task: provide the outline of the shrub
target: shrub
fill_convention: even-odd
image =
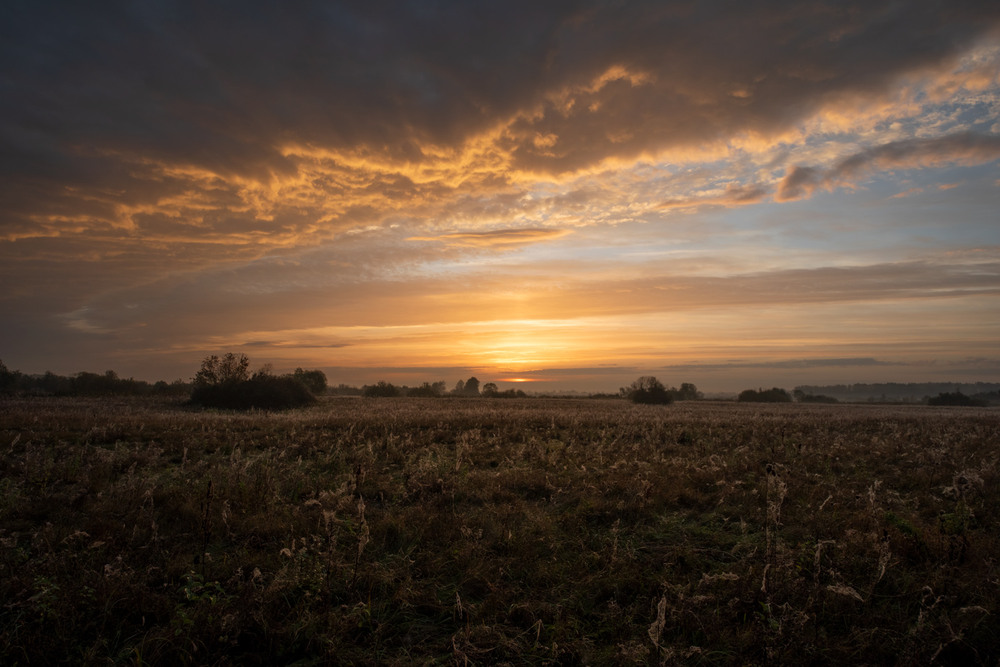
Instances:
[[[292,377],[278,377],[266,374],[258,374],[246,381],[213,385],[196,385],[191,396],[191,403],[205,407],[242,410],[253,409],[262,409],[275,410],[301,407],[315,403],[316,399],[305,385]]]
[[[311,393],[318,396],[324,394],[327,389],[328,383],[326,375],[320,370],[305,370],[297,367],[291,377],[305,385]]]
[[[222,358],[212,355],[203,360],[202,367],[196,376],[190,400],[190,404],[214,408],[244,410],[253,408],[275,410],[306,406],[315,403],[316,399],[305,384],[293,376],[275,377],[266,369],[249,376],[249,359],[244,355],[229,353]]]
[[[650,376],[642,376],[628,387],[621,388],[620,393],[634,403],[647,404],[669,404],[673,402],[673,397],[663,384],[654,377]]]
[[[680,401],[699,400],[703,398],[702,392],[699,392],[694,384],[690,383],[682,383],[680,389],[676,389],[672,388],[668,390],[673,400]]]
[[[786,390],[776,387],[768,390],[754,390],[748,389],[740,393],[737,400],[740,402],[792,402],[792,397]]]
[[[432,384],[428,382],[424,382],[421,386],[412,388],[407,391],[407,396],[414,397],[440,397],[445,393],[446,384],[443,380]]]
[[[394,385],[383,380],[374,385],[365,385],[362,389],[362,395],[366,397],[395,397],[401,394],[400,389]]]
[[[249,379],[249,358],[244,354],[227,353],[221,358],[216,355],[211,355],[203,360],[201,367],[195,378],[195,385],[217,385],[242,382]]]
[[[986,405],[986,402],[966,395],[959,391],[953,392],[948,392],[941,393],[937,396],[928,399],[928,405],[937,406],[963,406],[982,407]]]
[[[807,394],[802,396],[799,400],[804,403],[814,403],[835,404],[840,402],[837,398],[824,395],[817,395]]]
[[[793,397],[795,401],[803,403],[819,403],[832,404],[839,403],[838,399],[830,396],[818,394],[810,394],[806,393],[801,389],[796,388],[793,392]]]

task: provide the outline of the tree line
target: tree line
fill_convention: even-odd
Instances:
[[[645,404],[670,404],[676,401],[697,400],[703,398],[702,393],[698,391],[695,385],[690,383],[683,383],[679,389],[672,387],[668,388],[654,376],[642,376],[627,387],[622,387],[619,392],[620,396],[629,400],[634,403]]]
[[[113,369],[102,373],[82,372],[69,376],[58,375],[50,371],[40,375],[29,375],[16,370],[11,370],[0,360],[0,393],[12,394],[62,396],[160,395],[165,396],[181,396],[189,394],[192,388],[192,383],[179,380],[170,383],[161,380],[154,383],[130,378],[121,378]]]
[[[957,393],[989,403],[994,403],[1000,400],[1000,383],[992,382],[976,382],[972,383],[952,382],[931,382],[897,383],[887,382],[885,383],[867,383],[824,385],[803,385],[796,387],[796,391],[808,395],[825,395],[847,402],[906,402],[923,403],[945,394]]]
[[[519,389],[500,390],[494,382],[481,383],[475,376],[459,381],[450,390],[445,381],[425,382],[416,387],[398,386],[383,380],[359,387],[341,384],[331,388],[323,371],[297,368],[291,373],[275,376],[269,364],[251,373],[249,359],[245,354],[228,353],[206,357],[192,381],[183,380],[150,382],[120,377],[112,369],[103,373],[83,372],[64,377],[48,371],[41,375],[29,375],[9,368],[0,360],[0,394],[55,396],[188,396],[190,404],[208,407],[277,409],[309,404],[322,395],[353,395],[373,398],[396,397],[455,397],[524,398],[529,395]],[[622,398],[639,404],[661,404],[702,399],[703,395],[692,382],[669,388],[653,376],[642,376],[616,394],[601,394],[596,396]],[[841,399],[834,395],[811,393],[821,387],[799,386],[792,393],[780,388],[743,390],[737,397],[737,402],[836,403]],[[944,391],[935,396],[924,396],[920,402],[931,405],[987,406],[1000,404],[1000,393],[992,389],[1000,385],[977,382],[973,387],[984,391],[968,395],[957,389],[951,392]],[[900,387],[927,389],[931,384],[890,385],[849,385],[850,389]],[[824,387],[833,394],[846,386]]]
[[[384,380],[372,385],[363,385],[358,394],[367,397],[423,397],[434,398],[450,396],[457,397],[514,398],[522,398],[528,396],[524,391],[512,389],[501,391],[495,383],[489,382],[481,385],[480,380],[474,376],[466,380],[458,380],[452,389],[448,391],[446,382],[440,381],[432,383],[426,382],[417,387],[397,386]]]

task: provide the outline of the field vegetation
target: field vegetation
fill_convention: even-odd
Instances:
[[[684,401],[667,406],[605,400],[325,397],[310,407],[278,413],[199,410],[168,398],[0,397],[0,664],[332,664],[996,664],[1000,658],[1000,498],[997,492],[1000,414],[986,408],[861,406]]]

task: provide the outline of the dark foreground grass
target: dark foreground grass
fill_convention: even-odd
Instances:
[[[3,399],[0,416],[0,664],[21,664],[819,664],[996,664],[1000,658],[999,412],[983,409],[681,403],[665,407],[610,401],[330,399],[300,412],[250,415],[202,412],[145,400]]]

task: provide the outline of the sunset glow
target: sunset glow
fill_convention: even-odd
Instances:
[[[0,360],[27,373],[113,370],[145,380],[190,378],[205,355],[233,350],[279,370],[322,368],[332,384],[454,382],[474,375],[483,382],[524,383],[546,390],[614,391],[642,374],[722,393],[753,386],[890,381],[997,381],[1000,366],[1000,4],[958,1],[946,3],[837,2],[759,3],[401,3],[393,13],[362,5],[277,6],[252,2],[233,13],[175,2],[103,10],[76,4],[56,13],[20,2],[0,10],[4,98],[0,127],[4,176],[0,185]]]

